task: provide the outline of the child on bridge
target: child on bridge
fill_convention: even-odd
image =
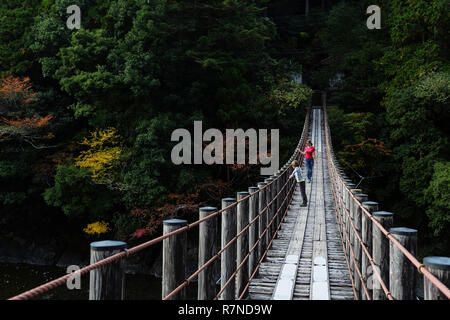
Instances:
[[[305,190],[305,182],[302,171],[297,160],[294,160],[291,164],[294,169],[293,173],[290,175],[289,179],[290,179],[294,176],[295,176],[297,183],[300,187],[301,194],[302,198],[303,201],[301,205],[302,207],[306,207],[307,205],[307,198]]]

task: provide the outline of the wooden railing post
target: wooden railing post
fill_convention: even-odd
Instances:
[[[221,248],[223,249],[236,235],[237,220],[236,213],[236,206],[234,206],[222,212],[221,229]],[[221,289],[223,289],[226,283],[230,278],[236,269],[236,242],[233,242],[221,255]],[[233,279],[224,290],[219,298],[222,300],[235,300],[235,282]],[[227,207],[236,202],[236,198],[222,198],[222,209]]]
[[[353,217],[353,221],[357,234],[357,235],[352,231],[353,248],[355,255],[356,264],[353,275],[355,280],[355,287],[359,300],[361,297],[361,293],[362,285],[361,280],[358,274],[357,269],[361,270],[361,260],[362,248],[358,238],[358,236],[361,237],[361,217],[362,211],[359,205],[354,201],[353,207],[353,211],[352,215]],[[356,193],[354,195],[357,200],[361,203],[368,200],[368,194]],[[361,192],[361,189],[352,189],[352,192],[357,191]],[[365,293],[362,294],[365,296]]]
[[[256,192],[260,189],[257,187],[248,187],[248,192],[252,195],[249,199],[249,222],[253,221],[258,214],[258,198],[259,194]],[[257,219],[249,228],[249,250],[251,250],[255,244],[259,235],[258,227],[258,223],[259,219]],[[249,277],[252,275],[256,268],[259,259],[258,250],[258,246],[250,253],[249,260]]]
[[[373,251],[372,255],[373,259],[375,265],[378,269],[382,279],[388,289],[389,289],[389,240],[381,230],[374,224],[372,226],[373,247]],[[384,211],[377,211],[373,213],[373,217],[382,225],[384,229],[388,230],[392,227],[393,223],[393,213]],[[373,279],[373,300],[386,300],[387,298],[385,294],[377,277],[374,274]]]
[[[366,247],[368,252],[372,257],[372,222],[370,218],[364,213],[362,213],[361,225],[362,239],[363,242]],[[373,277],[370,271],[372,268],[369,260],[366,254],[362,253],[361,267],[361,271],[363,279],[365,283],[371,299],[372,297],[372,290],[373,286],[371,282],[369,285],[369,277]],[[371,201],[366,201],[361,204],[371,213],[378,211],[378,203]],[[361,294],[362,300],[367,300],[366,296],[362,289]]]
[[[209,260],[217,253],[216,232],[217,217],[214,217],[199,224],[199,238],[198,261],[199,268]],[[216,284],[217,278],[215,265],[217,260],[206,267],[198,276],[198,300],[212,300],[216,295]],[[203,219],[219,209],[215,207],[203,207],[199,209],[199,219]]]
[[[395,300],[416,300],[415,287],[416,280],[415,273],[416,268],[398,248],[397,246],[390,242],[390,251],[389,256],[390,260],[389,285],[389,290]],[[416,255],[417,249],[417,230],[403,227],[389,228],[389,231],[400,244],[414,256]]]
[[[247,284],[249,277],[249,263],[248,258],[244,263],[244,259],[249,252],[248,229],[242,233],[242,234],[237,240],[237,256],[236,265],[238,266],[243,263],[242,267],[237,273],[236,279],[237,293],[237,298],[241,295],[244,289]],[[248,225],[249,221],[249,203],[248,199],[242,200],[244,198],[248,196],[250,192],[237,192],[237,201],[242,201],[237,204],[237,235]],[[248,294],[248,290],[244,296],[245,298]]]
[[[280,209],[278,223],[281,223],[284,210],[284,205],[283,201],[285,194],[284,196],[285,189],[282,190],[283,186],[285,182],[284,180],[285,178],[285,174],[284,176],[283,172],[285,168],[284,166],[278,171],[279,181],[279,189],[280,193],[279,198],[279,202],[278,206]]]
[[[91,271],[90,274],[89,300],[124,300],[125,260],[123,258],[114,262],[105,265]],[[93,264],[108,257],[121,252],[126,248],[126,243],[121,241],[99,241],[90,243],[90,264]]]
[[[281,200],[283,204],[282,205],[282,211],[283,215],[286,210],[287,204],[287,199],[285,202],[284,200],[286,196],[287,196],[288,186],[286,185],[283,190],[282,192],[282,196]],[[281,189],[285,185],[287,181],[289,176],[288,174],[287,165],[284,165],[281,170],[282,172],[287,171],[283,174],[282,175],[282,182]],[[284,201],[284,204],[283,202]]]
[[[273,184],[269,184],[273,181],[273,178],[266,178],[264,181],[266,182],[268,186],[266,189],[266,205],[268,205],[266,227],[269,224],[273,216],[273,204],[269,205],[273,198],[272,197]],[[269,228],[267,233],[266,234],[266,247],[267,247],[273,234],[273,223]]]
[[[335,171],[334,178],[335,185],[334,188],[335,193],[336,197],[339,197],[339,192],[341,192],[341,183],[342,185],[340,178],[340,174]],[[337,206],[336,210],[338,210],[338,212],[342,212],[342,207],[340,202],[337,198]]]
[[[346,199],[347,193],[346,195],[345,189],[346,179],[348,179],[344,176],[342,176],[342,180],[339,180],[338,184],[339,194],[340,198],[342,199],[342,203],[340,200],[338,201],[340,209],[342,213],[343,221],[343,233],[347,232],[346,231],[347,225],[347,216],[345,211]],[[344,235],[344,243],[346,247],[347,251],[347,253],[349,253],[347,245],[348,245],[348,241]]]
[[[450,287],[450,257],[436,256],[431,256],[423,258],[423,263],[430,272],[443,283],[446,287]],[[446,296],[425,277],[424,278],[424,300],[449,300]]]
[[[262,215],[261,216],[259,220],[258,226],[259,232],[259,237],[263,236],[260,240],[258,247],[258,251],[259,251],[258,255],[261,259],[266,249],[267,245],[266,240],[266,235],[262,236],[263,233],[267,225],[267,210],[263,213],[262,214],[261,213],[264,209],[266,206],[266,190],[268,189],[262,189],[268,184],[264,182],[260,182],[258,183],[258,187],[260,190],[258,200],[258,214]]]
[[[277,181],[275,181],[276,177],[276,175],[275,174],[270,177],[272,180],[273,181],[271,191],[271,199],[274,200],[272,204],[272,218],[276,217],[275,218],[271,226],[271,239],[275,233],[275,232],[277,225],[276,210],[277,212],[277,199],[275,199],[275,197],[278,191],[277,190],[278,186],[277,185]]]
[[[284,179],[283,184],[286,184],[283,194],[283,199],[286,198],[286,201],[284,202],[283,213],[287,211],[289,201],[288,203],[289,196],[288,198],[289,188],[289,169],[287,164],[285,167],[285,169],[286,171],[284,175]]]
[[[350,205],[349,203],[350,209],[349,207],[350,220],[354,225],[355,223],[355,218],[357,207],[356,201],[349,195]],[[352,246],[353,250],[355,250],[355,240],[356,236],[350,223],[349,224],[349,232],[350,242]],[[351,194],[354,195],[361,193],[363,191],[360,189],[350,189]],[[351,260],[351,264],[352,270],[356,270],[354,268],[354,263],[352,258]]]
[[[340,199],[344,200],[343,187],[344,183],[342,179],[340,178],[344,176],[343,174],[338,175],[340,176],[336,175],[336,195],[337,197],[341,197]],[[337,203],[339,211],[342,213],[343,225],[344,227],[345,225],[345,215],[343,210],[344,206],[342,201],[338,200],[337,199]],[[344,237],[344,244],[345,242],[345,235]]]
[[[162,275],[162,299],[168,295],[174,290],[184,281],[186,276],[185,267],[187,252],[187,232],[182,232],[173,236],[163,240],[163,252]],[[183,227],[187,225],[187,221],[178,219],[163,220],[163,233],[164,235]],[[186,297],[186,291],[184,288],[170,299],[172,300],[184,300]]]
[[[347,186],[350,191],[352,188],[354,188],[355,184],[351,183],[349,179],[348,178],[344,180],[344,182],[345,186],[343,187],[344,197],[344,209],[343,213],[345,217],[345,229],[347,233],[348,237],[343,237],[346,238],[346,249],[349,256],[350,267],[352,273],[354,270],[353,261],[350,247],[352,246],[351,238],[352,234],[351,226],[350,222],[352,218],[348,216],[351,214],[351,209],[353,201],[353,200],[350,195],[351,190],[350,192],[344,187]]]
[[[275,225],[275,230],[281,222],[282,210],[280,209],[283,197],[282,196],[282,192],[280,192],[280,191],[282,187],[282,179],[281,172],[279,169],[276,174],[276,178],[278,178],[276,182],[276,188],[275,197],[276,195],[276,194],[280,193],[277,198],[276,203],[276,209],[275,213],[277,214],[276,224]]]

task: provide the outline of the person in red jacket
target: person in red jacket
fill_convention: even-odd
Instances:
[[[305,154],[305,165],[307,172],[307,180],[309,184],[311,182],[313,169],[315,156],[315,148],[314,148],[311,140],[308,140],[304,151],[299,150],[304,156]]]

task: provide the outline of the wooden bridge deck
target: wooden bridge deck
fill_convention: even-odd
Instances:
[[[354,296],[350,278],[342,247],[334,210],[327,167],[327,163],[321,109],[312,109],[312,124],[310,132],[310,137],[316,149],[316,158],[314,166],[312,182],[306,184],[306,190],[308,201],[308,207],[299,207],[302,201],[299,186],[295,191],[292,201],[277,237],[260,267],[258,275],[252,281],[249,287],[249,299],[254,300],[353,300]],[[306,170],[303,166],[304,173],[306,178]]]

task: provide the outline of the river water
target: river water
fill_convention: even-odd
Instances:
[[[4,300],[62,276],[66,274],[66,268],[47,266],[40,266],[20,264],[10,264],[0,263],[0,299]],[[161,300],[161,279],[148,275],[136,275],[126,274],[125,283],[125,300]],[[81,289],[77,289],[69,290],[65,284],[61,286],[53,289],[44,294],[33,299],[38,300],[88,300],[89,294],[89,273],[81,277]],[[196,294],[196,283],[192,283],[188,288],[187,293],[188,299],[194,299]]]

